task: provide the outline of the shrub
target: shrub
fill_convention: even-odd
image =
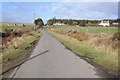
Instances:
[[[112,40],[120,40],[120,32],[115,32],[117,33],[113,34]]]
[[[18,37],[21,37],[22,35],[22,31],[13,31],[12,34],[12,36],[16,37],[14,36]]]

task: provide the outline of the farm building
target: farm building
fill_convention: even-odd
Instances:
[[[7,24],[7,26],[25,26],[25,24]]]
[[[112,22],[112,25],[118,27],[119,25],[119,23],[118,22],[114,22],[113,24]]]
[[[105,26],[103,27],[107,26],[111,26],[110,25],[109,21],[101,21],[99,24],[99,26]]]
[[[55,23],[52,25],[66,25],[63,23]]]

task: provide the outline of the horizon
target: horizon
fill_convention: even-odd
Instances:
[[[23,23],[25,22],[0,22],[1,23]],[[95,20],[97,21],[110,20],[118,20],[116,19],[105,19],[101,20]],[[33,23],[25,23],[27,24],[35,24]],[[77,20],[75,19],[70,19],[73,20]],[[83,19],[78,19],[81,20],[85,20]],[[51,19],[53,19],[52,17]],[[63,20],[62,18],[61,20]],[[70,20],[69,18],[68,20]],[[44,24],[46,24],[45,22]],[[118,17],[118,19],[119,19],[119,18]],[[87,19],[86,18],[86,20],[87,20]],[[48,20],[47,19],[47,21],[48,21]]]
[[[96,20],[113,19],[118,19],[118,2],[2,2],[2,21],[0,21],[1,22],[8,22],[25,23],[33,23],[34,19],[34,12],[35,14],[35,19],[40,18],[42,18],[45,24],[49,19],[51,19],[55,17],[58,19],[68,19],[83,20]]]

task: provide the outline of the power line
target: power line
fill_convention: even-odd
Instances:
[[[26,10],[28,10],[24,8],[18,5],[17,5],[13,2],[9,0],[8,0],[9,2],[18,8],[20,8]]]
[[[9,0],[8,0],[9,2],[18,8],[22,9],[23,11],[23,9],[28,11],[28,9],[26,9],[20,6]],[[36,14],[34,12],[34,19],[35,21],[35,16]],[[31,10],[30,9],[30,11],[31,11]],[[34,27],[35,29],[35,26]]]

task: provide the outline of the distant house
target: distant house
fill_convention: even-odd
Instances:
[[[114,26],[119,27],[120,26],[118,22],[115,22],[111,24]]]
[[[25,26],[25,24],[7,24],[7,26]]]
[[[17,24],[7,24],[7,26],[15,26]]]
[[[66,25],[63,23],[53,23],[53,25]]]
[[[109,21],[101,21],[99,24],[99,26],[105,26],[103,27],[107,26],[111,26],[110,25]]]

